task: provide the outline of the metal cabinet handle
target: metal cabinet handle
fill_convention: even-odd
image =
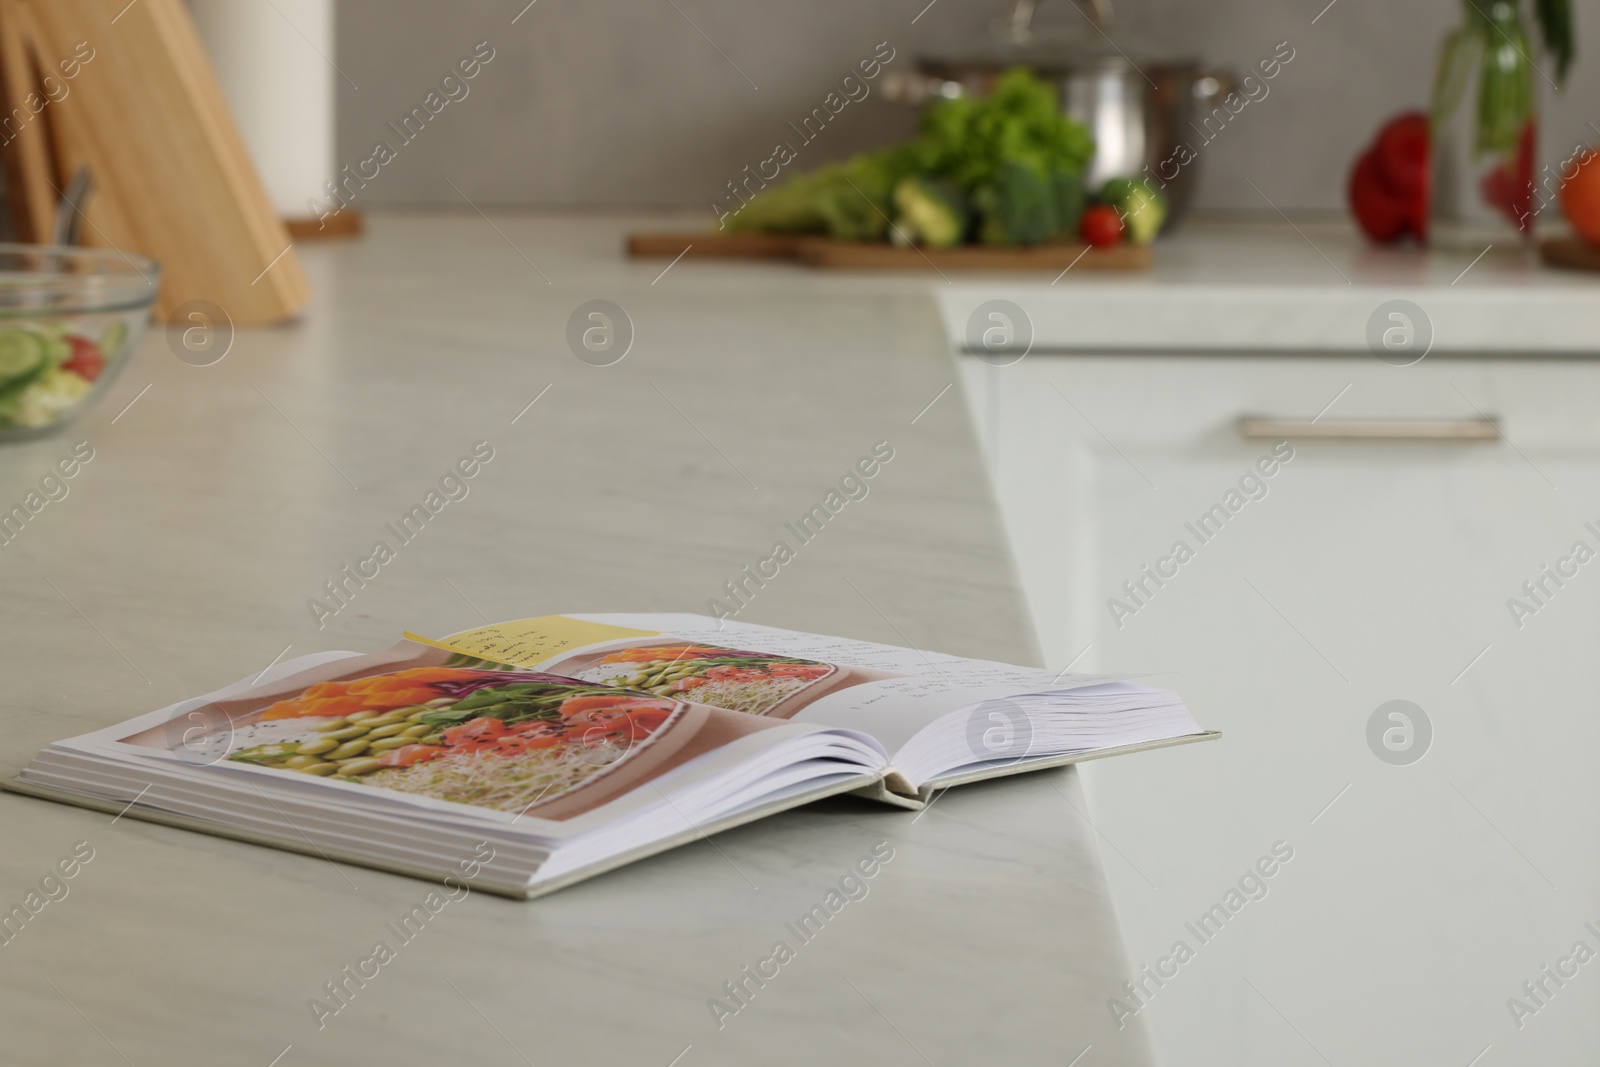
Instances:
[[[1245,439],[1260,440],[1304,439],[1471,442],[1500,440],[1499,421],[1494,417],[1466,419],[1320,420],[1281,419],[1245,416],[1238,419],[1238,431]]]

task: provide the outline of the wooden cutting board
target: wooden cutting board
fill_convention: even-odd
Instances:
[[[9,204],[17,241],[35,244],[52,244],[58,196],[51,187],[55,179],[45,121],[26,121],[30,109],[10,114],[11,123],[23,119],[20,129],[4,128],[3,158]],[[45,99],[31,52],[31,41],[37,34],[31,22],[31,13],[20,0],[0,0],[0,87],[5,103],[0,105],[0,112],[9,112],[11,107],[23,106],[30,93],[36,93],[35,100]]]
[[[1600,248],[1573,237],[1550,238],[1540,242],[1540,254],[1546,263],[1570,269],[1593,271],[1600,271]]]
[[[44,183],[40,203],[22,202],[30,232],[42,228],[67,177],[87,165],[98,189],[83,208],[85,243],[151,256],[163,265],[163,283],[156,310],[163,319],[192,299],[213,302],[237,325],[273,324],[296,315],[309,299],[309,285],[283,224],[275,213],[229,111],[185,2],[172,0],[2,0],[5,33],[0,36],[0,60],[6,60],[0,93],[20,90],[17,33],[23,34],[35,70],[21,69],[22,75],[60,71],[64,57],[80,57],[77,75],[51,79],[67,89],[30,120],[48,135],[54,167],[21,154],[10,171],[26,181]]]
[[[1050,244],[1025,248],[997,248],[976,246],[936,249],[897,247],[888,243],[847,242],[811,236],[760,234],[701,233],[634,234],[626,240],[627,254],[634,259],[656,257],[793,259],[821,269],[1050,271],[1057,274],[1069,268],[1077,270],[1142,270],[1151,268],[1155,259],[1151,247],[1127,244],[1108,249],[1090,249],[1078,243]]]
[[[1143,270],[1154,264],[1150,246],[1126,244],[1107,249],[1093,249],[1081,244],[1051,244],[1022,248],[1000,248],[981,246],[934,248],[897,247],[887,243],[846,242],[827,239],[806,239],[800,244],[799,259],[807,264],[825,269],[1050,271],[1059,272],[1072,268],[1080,270]]]

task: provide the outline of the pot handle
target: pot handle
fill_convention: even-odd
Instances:
[[[932,99],[944,98],[948,99],[966,95],[966,90],[962,83],[901,69],[896,71],[885,71],[879,86],[886,100],[896,103],[918,106]]]

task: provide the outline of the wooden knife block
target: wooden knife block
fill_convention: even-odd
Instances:
[[[274,211],[234,122],[187,8],[175,0],[0,0],[0,144],[13,223],[21,241],[49,244],[62,191],[80,166],[88,166],[96,189],[83,208],[82,239],[86,244],[150,256],[162,265],[165,276],[155,312],[164,320],[188,300],[215,302],[236,325],[265,325],[294,317],[309,299],[309,286],[286,229]]]

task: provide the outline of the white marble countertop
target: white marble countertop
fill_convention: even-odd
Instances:
[[[2,773],[12,776],[39,747],[248,675],[283,653],[384,647],[404,629],[451,632],[489,619],[566,610],[697,610],[880,438],[897,451],[872,488],[761,592],[744,619],[1027,662],[1036,656],[1009,558],[926,280],[830,278],[787,267],[622,262],[618,222],[465,215],[374,218],[366,240],[305,249],[318,301],[302,324],[240,333],[227,357],[209,368],[180,363],[157,330],[101,405],[63,437],[0,447],[0,500],[18,499],[74,441],[89,441],[95,458],[0,554],[6,592]],[[450,906],[320,1030],[306,1004],[425,893],[419,881],[6,794],[0,796],[0,903],[8,910],[81,841],[94,853],[59,899],[0,947],[0,1057],[9,1067],[493,1063],[723,1064],[1078,1063],[1091,1067],[1150,1063],[1143,1025],[1114,1029],[1103,1001],[1127,966],[1076,773],[1046,773],[955,791],[919,816],[843,800],[780,815],[525,905],[476,895]],[[720,1031],[706,1004],[877,841],[896,850],[870,891]],[[479,439],[496,449],[464,500],[452,504],[322,631],[306,603]],[[584,364],[566,348],[567,316],[595,297],[623,305],[637,333],[627,359],[609,368]]]
[[[1019,304],[1032,322],[1035,352],[1291,354],[1311,352],[1368,354],[1367,324],[1381,304],[1406,299],[1421,308],[1432,330],[1434,352],[1462,355],[1600,356],[1600,275],[1545,266],[1532,249],[1495,232],[1453,235],[1444,248],[1374,247],[1340,219],[1252,220],[1197,217],[1156,243],[1156,266],[1148,272],[1070,270],[1062,275],[998,272],[881,272],[817,271],[785,262],[699,262],[692,276],[675,278],[676,285],[729,295],[770,291],[774,285],[810,292],[932,294],[950,337],[963,337],[968,317],[979,304],[998,297]],[[571,244],[588,248],[601,263],[614,253],[615,231],[579,218],[548,223]],[[700,214],[685,216],[641,216],[626,220],[632,229],[693,233],[707,225]],[[653,276],[665,261],[641,261],[632,270]]]
[[[1156,266],[1149,272],[1068,272],[1064,278],[956,277],[938,287],[946,328],[961,337],[970,311],[986,299],[1007,298],[1019,304],[1033,320],[1036,351],[1285,354],[1308,351],[1368,353],[1368,319],[1386,302],[1406,299],[1421,308],[1432,328],[1434,352],[1467,355],[1600,355],[1600,275],[1545,266],[1532,249],[1492,233],[1481,239],[1460,237],[1448,248],[1423,250],[1411,244],[1378,249],[1341,221],[1252,221],[1193,219],[1156,244]]]

